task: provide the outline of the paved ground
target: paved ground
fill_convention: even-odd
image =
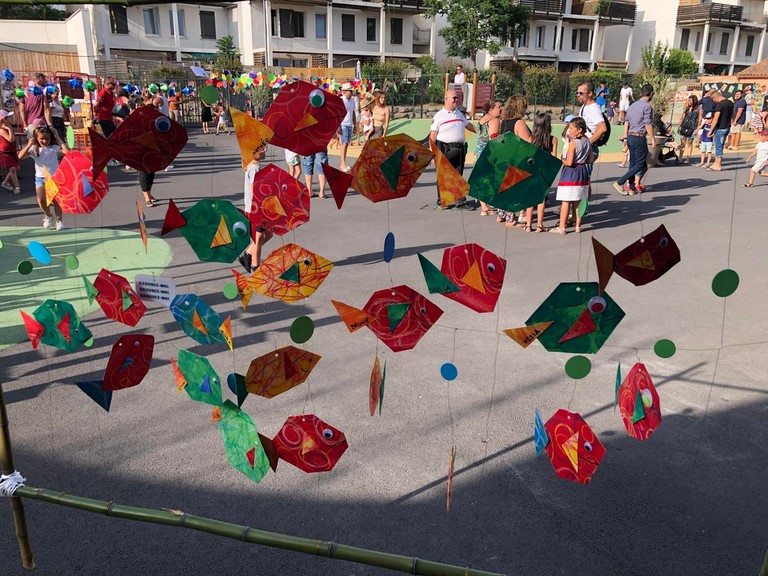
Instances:
[[[620,170],[609,161],[595,167],[596,190],[583,234],[559,236],[510,230],[475,212],[421,209],[434,199],[434,171],[428,171],[406,199],[376,205],[351,194],[340,212],[331,200],[312,200],[312,221],[286,237],[337,263],[318,293],[296,306],[255,296],[246,312],[221,294],[231,276],[226,265],[200,263],[178,232],[165,237],[174,254],[167,270],[182,290],[200,294],[221,314],[233,314],[234,353],[222,346],[200,346],[180,332],[167,310],[153,304],[135,331],[157,336],[153,367],[141,386],[115,393],[111,413],[102,412],[72,382],[100,378],[114,338],[132,330],[106,320],[98,308],[85,321],[97,337],[93,347],[69,354],[25,343],[0,352],[0,377],[5,388],[18,468],[32,485],[129,504],[176,509],[256,527],[518,575],[560,574],[683,575],[757,573],[765,552],[768,386],[765,375],[768,313],[761,294],[767,282],[765,187],[740,188],[748,172],[738,156],[730,156],[721,174],[687,166],[654,169],[645,180],[652,190],[639,197],[619,197],[609,186]],[[313,317],[317,331],[305,347],[323,356],[308,383],[271,400],[251,396],[243,406],[263,433],[273,437],[287,416],[311,411],[345,432],[351,446],[332,473],[307,475],[284,463],[257,486],[229,466],[209,409],[176,392],[169,360],[181,347],[207,356],[220,375],[245,371],[251,359],[290,341],[287,328],[300,313]],[[193,532],[111,519],[41,503],[26,503],[40,575],[314,574],[369,575],[387,571],[243,544]],[[524,351],[499,331],[521,325],[559,282],[597,279],[589,242],[592,234],[615,252],[663,222],[680,247],[683,261],[657,282],[638,288],[615,276],[607,289],[627,315],[593,361],[591,374],[573,382],[562,370],[568,355],[547,352],[537,343]],[[439,264],[443,248],[473,241],[506,258],[509,268],[496,312],[481,315],[438,295],[429,298],[446,312],[413,351],[393,354],[365,330],[350,335],[337,317],[330,298],[361,307],[373,291],[403,282],[426,294],[416,253]],[[194,135],[172,172],[158,175],[155,196],[175,199],[183,208],[211,195],[240,202],[243,182],[233,137]],[[557,478],[547,458],[535,459],[531,427],[535,407],[546,417],[565,406],[582,413],[608,450],[590,486],[580,486]],[[646,443],[629,438],[613,405],[616,364],[626,371],[637,360],[644,362],[658,387],[665,421]],[[111,174],[113,189],[101,209],[80,225],[135,231],[135,183],[118,169]],[[9,509],[0,505],[0,575],[22,575]],[[382,416],[368,416],[368,378],[376,352],[387,361],[386,395]],[[38,226],[40,221],[29,192],[5,207],[0,217],[3,226]],[[714,296],[710,286],[713,275],[728,266],[740,272],[742,285],[727,301]],[[445,511],[447,461],[452,443],[458,447],[451,512]],[[659,338],[671,338],[679,349],[673,358],[659,359],[651,349]],[[380,252],[388,229],[395,233],[398,250],[388,266]],[[441,363],[454,361],[460,376],[449,387],[438,373]],[[151,234],[159,234],[165,205],[147,215]]]

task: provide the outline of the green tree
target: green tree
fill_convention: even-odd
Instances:
[[[526,96],[530,104],[550,104],[554,102],[559,94],[560,90],[558,79],[557,70],[551,66],[529,66],[524,69],[523,77],[525,88]]]
[[[233,76],[239,76],[243,69],[240,51],[234,43],[234,39],[230,34],[217,40],[216,44],[217,50],[214,65],[219,70],[229,70]]]
[[[61,21],[66,20],[67,16],[66,12],[62,10],[43,5],[32,5],[28,2],[26,5],[22,4],[4,5],[0,6],[0,19],[52,20]]]
[[[669,84],[669,76],[662,71],[645,67],[643,67],[633,76],[632,83],[633,90],[636,98],[640,98],[640,90],[643,85],[650,84],[654,89],[654,95],[650,103],[653,109],[653,113],[655,121],[662,117],[667,113],[672,95],[672,90]]]
[[[425,0],[425,12],[428,16],[445,15],[448,25],[441,28],[439,34],[446,42],[448,55],[472,60],[473,66],[476,66],[478,50],[486,50],[492,55],[499,53],[504,42],[517,38],[527,26],[530,16],[529,9],[510,0]]]
[[[694,74],[698,71],[698,65],[690,51],[674,48],[670,50],[665,63],[665,72],[673,76],[684,76]]]
[[[641,49],[641,57],[642,67],[661,72],[665,72],[665,66],[669,51],[669,47],[667,43],[663,44],[659,41],[655,42],[651,41]]]

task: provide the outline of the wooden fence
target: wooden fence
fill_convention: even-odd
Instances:
[[[290,78],[308,79],[311,78],[331,78],[343,83],[355,79],[355,68],[307,68],[285,67],[281,70]]]
[[[43,52],[20,51],[8,50],[0,50],[0,68],[4,69],[7,68],[12,71],[21,70],[38,71],[53,70],[64,70],[76,72],[81,72],[80,61],[77,52],[53,52],[49,53]]]

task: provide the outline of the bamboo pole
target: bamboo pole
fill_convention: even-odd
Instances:
[[[760,572],[760,576],[768,576],[768,551],[767,551],[763,566]]]
[[[15,495],[9,499],[12,512],[23,566],[29,569],[35,568],[34,553],[30,544],[23,502],[19,496]],[[2,474],[9,475],[15,471],[8,419],[4,400],[2,384],[0,381],[0,461]]]
[[[469,118],[473,120],[475,116],[477,85],[478,87],[478,75],[476,69],[473,73],[472,81],[473,83],[472,96],[470,104],[470,113]]]
[[[45,489],[26,486],[17,489],[16,494],[22,497],[119,518],[190,529],[257,544],[385,568],[411,574],[430,576],[501,576],[493,573],[376,551],[325,541],[302,538],[229,523],[209,518],[191,515],[178,511],[149,509],[130,506],[61,493]]]

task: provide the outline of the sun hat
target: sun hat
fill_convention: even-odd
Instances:
[[[0,120],[2,120],[8,117],[13,115],[13,113],[6,110],[0,110]]]
[[[569,114],[564,118],[564,122],[567,123],[568,123],[575,118],[575,115],[571,114]]]
[[[704,117],[705,119],[709,119],[712,118],[712,113],[711,112],[707,113]]]
[[[351,83],[347,82],[348,83],[344,83],[341,87],[341,91],[352,91],[353,89]]]

